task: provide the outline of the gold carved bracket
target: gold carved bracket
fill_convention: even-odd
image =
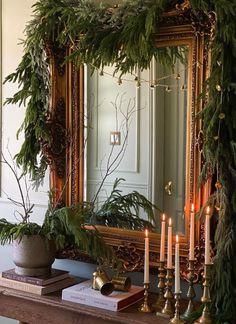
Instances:
[[[174,29],[178,28],[183,29],[184,26],[191,26],[194,34],[196,35],[207,36],[210,40],[214,38],[215,30],[215,23],[216,19],[214,11],[207,14],[202,11],[196,11],[192,9],[190,4],[188,0],[185,0],[181,3],[176,5],[175,9],[171,10],[167,12],[163,15],[163,19],[161,21],[161,29],[166,29],[174,27]]]

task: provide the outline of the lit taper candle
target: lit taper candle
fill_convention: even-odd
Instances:
[[[205,264],[211,264],[210,251],[210,207],[208,206],[206,210],[205,221]]]
[[[180,293],[180,275],[179,258],[179,237],[180,236],[176,235],[175,253],[175,293],[178,294]]]
[[[167,268],[170,269],[172,268],[172,220],[173,219],[169,218],[168,235],[168,241],[167,258]]]
[[[145,250],[144,267],[144,283],[149,283],[149,242],[148,231],[146,228],[145,233]]]
[[[162,215],[161,232],[161,237],[160,254],[160,261],[163,262],[165,261],[165,214]]]
[[[194,204],[191,205],[190,220],[190,238],[189,255],[189,260],[194,260],[195,255],[194,254],[194,248],[195,236],[194,238],[195,230],[195,217],[194,208]]]

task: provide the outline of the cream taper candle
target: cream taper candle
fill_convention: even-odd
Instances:
[[[208,206],[206,210],[205,221],[205,264],[211,264],[210,253],[210,207]]]
[[[144,262],[144,283],[149,283],[149,242],[148,231],[146,228],[145,233],[145,253],[144,257],[145,255]]]
[[[163,262],[165,261],[165,214],[162,215],[161,232],[161,237],[160,254],[160,261]]]
[[[180,275],[179,258],[179,238],[177,234],[176,236],[175,253],[175,293],[180,293]]]
[[[172,220],[173,219],[169,218],[168,235],[168,241],[167,258],[167,268],[170,269],[172,268]]]
[[[194,208],[194,204],[191,205],[190,220],[190,238],[189,255],[189,260],[194,260],[195,255],[194,254],[194,244],[195,240],[194,236],[195,224],[195,219]]]

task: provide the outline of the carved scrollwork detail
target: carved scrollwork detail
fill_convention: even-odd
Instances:
[[[180,11],[184,11],[189,9],[191,8],[189,0],[184,0],[182,3],[178,4],[176,4],[176,9]]]
[[[143,269],[144,260],[143,257],[143,252],[141,253],[133,243],[129,243],[125,242],[124,243],[114,247],[115,252],[117,256],[122,262],[124,271],[138,271],[142,269]]]
[[[203,130],[200,130],[198,133],[196,140],[195,139],[195,144],[198,149],[199,153],[202,153],[203,151],[203,147],[204,139]]]
[[[94,263],[96,261],[90,257],[87,253],[83,252],[77,248],[74,248],[76,247],[69,245],[71,246],[68,246],[61,251],[58,251],[56,257],[62,259],[68,259],[73,260],[90,263]]]
[[[58,74],[61,78],[65,73],[65,62],[66,52],[66,48],[61,48],[55,43],[50,42],[46,42],[45,47],[46,53],[49,59],[54,60],[56,68],[57,68]]]
[[[204,270],[204,265],[205,245],[205,241],[204,237],[205,233],[204,224],[200,224],[200,229],[199,244],[195,246],[195,251],[194,272],[194,276],[193,283],[198,283],[202,281],[203,280]],[[187,281],[189,281],[189,268],[188,259],[185,257],[180,257],[180,272],[181,278]]]
[[[206,35],[210,36],[210,40],[214,38],[215,30],[215,14],[212,12],[206,14],[202,11],[193,11],[188,0],[184,0],[182,4],[177,4],[175,10],[170,11],[163,15],[163,19],[161,21],[161,26],[164,27],[178,26],[191,25],[195,34]]]
[[[203,280],[204,272],[204,265],[205,259],[204,261],[205,251],[205,228],[204,224],[200,224],[200,237],[199,244],[195,246],[195,253],[194,272],[194,277],[193,281],[194,283],[198,283],[202,281]],[[188,264],[185,263],[185,264],[181,266],[181,275],[187,282],[188,280]],[[211,252],[210,252],[212,259],[214,256],[214,252],[211,246]]]
[[[204,232],[205,232],[204,228],[204,224],[200,224],[200,235],[199,246],[198,244],[195,248],[195,253],[196,261],[194,266],[195,270],[195,276],[197,276],[196,281],[197,282],[201,281],[203,279],[204,271],[204,262],[205,248],[204,243],[205,245]]]
[[[196,34],[198,34],[198,33],[203,36],[206,35],[208,35],[211,40],[214,38],[215,32],[215,14],[212,12],[206,14],[202,12],[198,12],[194,13],[191,11],[190,18],[191,16],[191,23],[193,27]]]
[[[62,97],[58,99],[55,109],[53,109],[53,114],[48,114],[47,119],[47,126],[49,130],[50,136],[50,142],[43,144],[44,154],[47,158],[48,162],[51,166],[51,168],[56,170],[56,173],[59,178],[63,178],[65,175],[65,153],[66,149],[69,139],[68,132],[65,126],[65,101]]]

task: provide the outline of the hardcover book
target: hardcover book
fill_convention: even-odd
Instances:
[[[115,311],[119,311],[133,304],[139,300],[143,298],[144,292],[144,288],[137,286],[132,286],[129,292],[114,291],[111,295],[107,296],[102,295],[99,291],[92,288],[92,280],[88,280],[83,282],[62,290],[62,300],[69,301],[86,305],[91,306],[102,308],[108,310]]]
[[[69,271],[59,270],[61,269],[53,269],[55,268],[51,269],[51,273],[46,276],[38,276],[36,277],[21,275],[15,273],[15,269],[11,269],[4,271],[1,273],[1,277],[13,280],[32,284],[41,286],[45,286],[52,283],[63,279],[69,277]]]
[[[44,295],[70,286],[76,283],[77,282],[74,278],[69,276],[69,277],[63,279],[47,285],[45,286],[41,286],[23,282],[13,280],[4,278],[0,278],[0,286],[23,291],[30,293],[41,295]]]

